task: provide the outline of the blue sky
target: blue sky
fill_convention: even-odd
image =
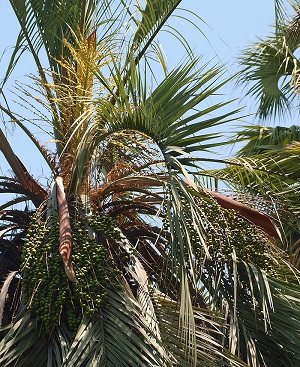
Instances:
[[[181,7],[195,13],[202,18],[203,23],[196,19],[192,14],[186,13],[186,17],[193,19],[205,34],[207,39],[192,27],[188,26],[181,18],[173,19],[172,24],[177,30],[183,34],[196,54],[203,55],[203,63],[211,59],[213,64],[218,62],[224,64],[228,72],[228,76],[234,74],[236,70],[235,61],[241,49],[255,41],[258,36],[263,36],[272,31],[271,25],[274,21],[274,0],[254,0],[247,2],[239,0],[219,1],[183,0]],[[8,48],[13,46],[18,32],[17,23],[11,10],[8,0],[1,0],[0,15],[0,55]],[[16,133],[13,138],[9,136],[11,144],[17,153],[35,176],[43,175],[39,161],[35,157],[35,152],[30,150],[25,151],[24,138],[21,133]],[[184,56],[181,50],[176,46],[169,36],[165,34],[161,38],[170,66],[174,66]],[[11,77],[12,83],[7,84],[9,88],[14,80],[25,81],[25,75],[34,71],[30,57],[25,55]],[[227,95],[223,98],[229,99],[239,97],[241,93],[237,92],[233,84],[229,84],[223,92]],[[3,57],[0,63],[0,78],[2,77],[8,61],[7,53]],[[4,171],[6,166],[3,157],[0,153],[0,166]],[[247,100],[248,104],[253,107],[253,101]],[[237,107],[244,104],[237,102]],[[251,123],[251,116],[247,120]],[[249,114],[250,108],[245,111]]]

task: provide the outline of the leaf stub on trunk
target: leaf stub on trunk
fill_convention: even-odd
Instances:
[[[72,244],[72,237],[70,219],[67,201],[65,195],[63,184],[63,181],[61,177],[56,177],[57,189],[57,198],[59,213],[59,234],[60,240],[59,247],[59,251],[63,259],[65,271],[68,278],[73,282],[77,282],[77,281],[72,264],[72,258],[71,254]]]

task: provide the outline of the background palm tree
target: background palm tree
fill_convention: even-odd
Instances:
[[[245,200],[253,201],[253,205],[269,215],[278,226],[282,228],[284,234],[281,240],[276,244],[289,253],[290,259],[288,260],[299,268],[299,174],[298,170],[299,148],[299,126],[294,125],[290,127],[281,127],[251,126],[240,131],[237,135],[237,140],[241,140],[249,142],[237,153],[235,160],[234,158],[230,163],[236,162],[234,167],[231,163],[222,173],[222,177],[232,184],[235,190],[244,191]],[[266,199],[262,201],[257,200],[258,195]]]
[[[274,31],[267,37],[245,49],[240,58],[241,69],[240,82],[247,84],[247,94],[255,97],[258,104],[258,116],[264,119],[277,116],[288,116],[288,112],[299,104],[299,62],[298,53],[300,36],[299,9],[299,1],[281,1],[275,1],[276,7],[276,23],[274,27]]]
[[[278,126],[274,128],[262,126],[248,126],[238,132],[235,141],[243,141],[248,143],[237,153],[236,167],[230,167],[228,179],[237,183],[241,190],[241,184],[248,193],[252,195],[263,194],[266,198],[265,209],[276,221],[280,216],[280,221],[285,230],[284,249],[289,249],[291,262],[298,264],[299,216],[299,189],[298,160],[299,128],[296,124],[289,127]],[[258,103],[258,117],[264,120],[271,120],[279,116],[286,119],[297,118],[299,111],[298,101],[299,95],[299,61],[297,55],[297,51],[299,47],[299,1],[276,1],[276,22],[273,34],[246,49],[240,58],[241,72],[239,81],[245,85],[247,94],[253,95]],[[285,125],[289,125],[290,121],[285,121]]]
[[[4,134],[0,135],[1,149],[14,173],[14,177],[1,177],[1,192],[17,194],[1,206],[1,274],[3,285],[0,296],[1,321],[0,366],[286,366],[297,366],[299,362],[299,289],[297,272],[274,244],[280,233],[267,215],[207,189],[203,182],[216,174],[203,170],[202,164],[215,158],[199,158],[200,153],[209,151],[220,144],[208,129],[236,119],[239,111],[219,112],[229,101],[210,103],[214,95],[227,81],[219,81],[222,71],[219,67],[200,66],[197,58],[192,54],[173,70],[168,71],[156,37],[182,1],[147,1],[145,5],[134,1],[69,1],[11,0],[12,5],[21,28],[7,73],[7,78],[24,50],[29,50],[36,64],[38,73],[29,92],[27,86],[19,89],[20,99],[28,103],[27,108],[45,124],[53,139],[52,151],[48,151],[27,128],[13,106],[1,105],[1,110],[27,134],[44,158],[51,171],[46,188],[33,178],[12,150]],[[47,55],[47,65],[42,64],[41,51]],[[164,75],[156,78],[158,64]]]
[[[283,257],[288,264],[299,267],[299,180],[298,170],[299,150],[299,127],[294,125],[290,127],[278,127],[254,126],[244,126],[231,142],[241,142],[245,144],[238,152],[235,158],[228,160],[226,169],[222,169],[211,173],[228,185],[233,195],[253,207],[269,215],[281,230],[282,236],[280,241],[276,240],[273,244],[282,249]],[[296,53],[299,46],[299,22],[298,15],[294,16],[291,21],[283,1],[277,1],[277,20],[274,34],[245,50],[240,60],[242,68],[239,81],[246,84],[247,93],[255,97],[258,104],[258,117],[265,119],[271,119],[278,116],[287,116],[287,113],[292,106],[296,107],[296,114],[299,94],[298,87],[298,60]],[[288,2],[297,14],[299,10],[299,1]],[[285,282],[295,283],[292,279],[288,277]]]

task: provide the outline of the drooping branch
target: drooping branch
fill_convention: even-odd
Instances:
[[[20,162],[14,153],[4,134],[2,130],[0,128],[0,148],[10,166],[14,172],[19,182],[23,187],[27,187],[27,178],[20,163]]]
[[[2,152],[17,178],[20,184],[24,189],[29,190],[38,196],[39,199],[32,199],[35,206],[39,206],[47,197],[47,193],[34,179],[29,173],[18,157],[14,153],[2,130],[0,128],[0,149]]]

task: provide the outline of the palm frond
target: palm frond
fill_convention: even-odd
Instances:
[[[295,141],[300,141],[300,135],[299,126],[293,125],[289,127],[277,126],[275,128],[271,127],[250,125],[252,126],[245,126],[243,130],[237,132],[236,138],[235,138],[237,142],[246,142],[245,146],[242,147],[238,152],[237,156],[241,157],[244,156],[249,156],[276,149],[281,150],[283,146],[288,145]]]
[[[147,96],[144,83],[140,78],[138,69],[136,69],[129,82],[125,84],[121,74],[114,70],[115,82],[118,87],[118,95],[114,95],[115,105],[105,98],[96,100],[95,110],[90,112],[88,118],[94,121],[87,127],[78,146],[76,168],[74,174],[73,181],[78,183],[82,180],[87,171],[89,165],[87,158],[92,157],[96,147],[103,145],[106,140],[113,138],[119,134],[128,131],[129,136],[133,132],[138,133],[145,141],[152,139],[159,148],[165,160],[171,166],[175,164],[178,171],[178,164],[174,162],[183,160],[184,165],[194,165],[192,153],[212,148],[216,143],[206,142],[211,139],[216,138],[219,134],[203,134],[202,130],[221,124],[236,118],[237,110],[213,118],[205,119],[206,115],[218,110],[228,103],[220,103],[196,112],[186,117],[187,112],[197,107],[223,86],[225,82],[217,83],[219,68],[213,68],[206,71],[202,68],[197,72],[193,71],[198,61],[194,61],[173,70],[158,87]],[[84,123],[85,119],[78,121],[70,139]],[[109,85],[109,82],[105,80],[103,75],[97,74],[103,85]],[[82,174],[81,179],[77,175],[78,171]],[[143,97],[137,99],[137,92]],[[132,102],[136,107],[132,109]]]
[[[294,74],[298,68],[298,61],[285,42],[284,38],[263,41],[245,50],[240,59],[241,68],[240,81],[250,86],[247,94],[253,96],[258,102],[258,113],[259,117],[264,118],[271,114],[278,115],[288,109],[290,104],[295,97],[293,93],[295,88],[293,84],[290,84],[290,76]]]
[[[59,366],[118,366],[147,366],[151,365],[168,366],[173,365],[167,352],[159,344],[148,328],[146,320],[142,318],[136,305],[127,293],[112,291],[108,295],[108,305],[103,310],[103,314],[93,318],[83,317],[75,337],[72,338],[63,325],[58,327],[53,337],[54,342],[48,343],[36,333],[36,322],[28,312],[11,328],[1,342],[0,362],[4,366],[9,366],[11,362],[16,361],[14,366],[30,366],[33,361],[37,367],[46,365]],[[17,341],[17,345],[8,340]]]
[[[291,20],[290,13],[286,8],[282,1],[275,1],[276,26],[274,35],[260,41],[245,50],[239,60],[241,67],[240,82],[245,84],[248,89],[247,94],[253,96],[258,103],[258,117],[265,119],[270,115],[277,116],[285,114],[293,105],[293,101],[298,99],[299,85],[299,61],[296,52],[299,46],[300,35],[299,18],[299,2],[295,1],[289,2],[295,15]]]
[[[10,198],[10,200],[18,200],[19,202],[26,201],[34,203],[40,202],[41,199],[37,193],[33,191],[29,188],[25,188],[21,185],[20,184],[17,179],[9,177],[4,176],[0,176],[0,193],[5,194],[7,194]],[[13,203],[9,204],[5,201],[2,205],[4,210],[4,208],[12,207]],[[17,195],[15,199],[11,199],[13,195]]]
[[[187,352],[181,344],[180,338],[178,338],[178,331],[180,323],[180,315],[177,304],[174,300],[156,291],[154,297],[158,319],[162,329],[163,343],[171,349],[176,346],[173,352],[178,365],[183,366],[195,365],[196,366],[214,366],[220,364],[225,367],[229,365],[236,366],[244,366],[243,361],[231,354],[218,340],[222,335],[222,326],[225,327],[225,321],[221,315],[214,312],[194,306],[193,311],[195,322],[197,348],[195,360],[188,360]]]
[[[288,289],[286,297],[284,289],[279,286],[278,293],[273,291],[275,290],[273,280],[268,278],[262,271],[252,265],[238,262],[235,264],[233,258],[233,263],[227,265],[223,271],[228,272],[228,276],[226,282],[222,281],[218,283],[218,295],[215,296],[215,301],[220,302],[225,302],[228,308],[225,313],[230,323],[230,332],[227,345],[231,352],[238,351],[239,355],[244,357],[249,365],[258,366],[270,365],[279,366],[292,366],[297,365],[298,356],[297,343],[295,336],[298,332],[298,327],[295,319],[282,323],[282,313],[289,309],[291,313],[295,314],[299,312],[298,304],[299,300],[299,294],[294,293],[294,303],[289,303],[289,295],[294,286],[284,283]],[[207,281],[214,271],[208,269],[207,277],[204,283],[208,285]],[[224,278],[224,273],[220,278]],[[298,289],[299,285],[294,288]]]

